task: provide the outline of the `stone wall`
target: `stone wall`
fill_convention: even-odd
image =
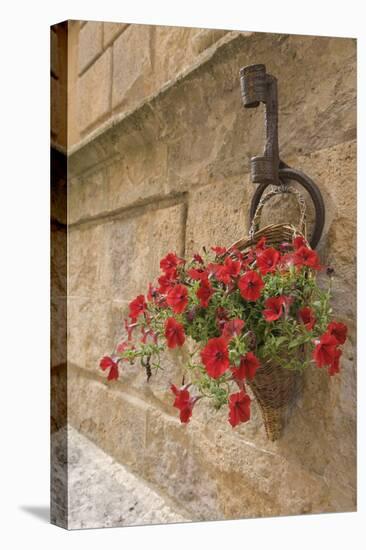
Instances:
[[[356,510],[356,378],[355,353],[356,271],[356,40],[338,38],[231,32],[93,22],[70,22],[69,26],[68,135],[68,419],[72,426],[172,500],[192,519],[230,518]],[[97,364],[101,355],[111,350],[121,332],[128,302],[156,276],[160,257],[172,250],[183,256],[213,243],[227,245],[247,232],[249,203],[254,189],[249,179],[249,157],[262,153],[263,123],[257,110],[244,110],[240,101],[239,68],[255,62],[265,63],[269,72],[277,76],[279,84],[280,149],[283,160],[313,177],[321,188],[326,205],[326,226],[319,248],[322,261],[335,267],[334,311],[350,328],[350,338],[345,349],[341,375],[330,379],[325,372],[315,368],[306,372],[305,391],[293,410],[290,423],[279,441],[268,442],[256,403],[251,422],[232,430],[226,419],[227,411],[214,412],[201,402],[188,426],[181,425],[172,404],[168,381],[180,382],[179,365],[173,356],[166,359],[166,370],[147,383],[143,371],[127,366],[121,380],[108,386]],[[278,216],[285,220],[289,210],[278,205]]]

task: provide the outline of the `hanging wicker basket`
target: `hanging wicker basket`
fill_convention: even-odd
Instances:
[[[284,242],[291,243],[294,237],[301,236],[306,240],[306,207],[304,198],[294,187],[282,186],[271,190],[264,195],[259,203],[251,224],[249,236],[234,243],[229,250],[236,249],[245,254],[251,247],[256,245],[262,237],[266,238],[266,245],[277,247]],[[284,366],[289,357],[283,356],[280,362],[267,361],[258,369],[253,380],[248,382],[251,389],[260,407],[268,439],[274,441],[279,438],[291,412],[291,408],[302,389],[303,376],[301,372],[289,369]],[[290,224],[272,224],[259,229],[260,220],[263,207],[270,199],[281,193],[289,193],[295,196],[299,205],[300,217],[298,228]]]

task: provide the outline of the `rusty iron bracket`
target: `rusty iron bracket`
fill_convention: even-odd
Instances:
[[[245,67],[240,70],[240,79],[243,104],[245,108],[257,108],[261,102],[266,105],[265,120],[266,138],[263,156],[256,156],[251,159],[251,176],[252,182],[259,185],[253,196],[250,209],[250,223],[254,215],[260,200],[265,190],[269,185],[282,186],[285,191],[289,181],[296,181],[308,192],[313,202],[315,210],[315,227],[309,242],[314,249],[321,238],[325,220],[325,210],[323,198],[319,189],[312,179],[300,171],[292,168],[283,162],[279,156],[278,133],[278,100],[277,79],[266,72],[265,64],[256,64]]]

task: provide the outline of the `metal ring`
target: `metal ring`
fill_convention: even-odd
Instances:
[[[320,240],[324,226],[325,220],[325,208],[323,199],[320,190],[313,180],[300,171],[289,167],[279,169],[279,178],[283,180],[292,180],[298,182],[309,194],[315,207],[315,225],[313,233],[309,241],[312,248],[316,247]],[[250,211],[250,226],[260,200],[266,188],[272,183],[267,182],[259,185],[254,194],[251,202]]]

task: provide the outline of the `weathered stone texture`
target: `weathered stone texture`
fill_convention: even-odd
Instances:
[[[176,29],[130,25],[80,78],[85,89],[80,114],[85,135],[90,127],[98,131],[75,149],[69,160],[68,324],[69,410],[71,424],[102,448],[187,509],[194,520],[355,510],[356,504],[356,376],[355,357],[356,271],[355,264],[356,244],[355,41],[350,39],[245,33],[204,34],[201,29]],[[258,405],[254,402],[251,422],[234,429],[227,423],[227,410],[214,412],[202,401],[197,404],[190,425],[180,426],[169,390],[169,382],[181,382],[180,359],[172,356],[164,358],[165,369],[147,383],[143,368],[124,364],[121,380],[108,386],[97,364],[101,355],[112,350],[122,333],[129,300],[144,291],[157,274],[159,258],[171,250],[186,256],[210,244],[228,245],[247,233],[249,204],[254,189],[249,176],[249,159],[263,150],[263,122],[259,110],[245,110],[241,104],[238,73],[241,66],[260,62],[266,63],[268,71],[279,79],[281,157],[286,163],[307,173],[320,186],[326,205],[326,225],[319,247],[322,263],[334,267],[334,314],[349,325],[350,335],[342,361],[342,374],[330,379],[324,371],[315,368],[306,372],[304,392],[292,410],[282,438],[274,443],[267,441]],[[296,223],[298,214],[292,201],[276,198],[263,212],[263,223],[285,220]],[[113,47],[113,105],[120,114],[104,131],[95,123],[108,117],[112,107],[107,100]],[[144,104],[129,114],[120,115],[145,99]],[[310,231],[313,223],[313,210],[308,200]],[[202,47],[211,54],[197,61]],[[174,82],[175,70],[184,74]],[[172,82],[157,91],[168,79]],[[155,96],[145,100],[155,89]]]
[[[80,30],[78,51],[79,57],[78,61],[79,65],[79,73],[82,73],[89,64],[102,52],[103,42],[103,23],[90,21],[85,24]]]
[[[107,49],[97,61],[82,75],[78,81],[78,114],[80,130],[83,130],[94,123],[109,112],[110,106],[110,88],[109,83],[111,76],[111,50]]]
[[[120,106],[124,103],[128,103],[129,109],[144,98],[148,93],[147,85],[152,66],[150,46],[151,34],[151,27],[146,25],[130,25],[126,30],[114,43],[113,52],[113,72],[112,95],[112,107]]]
[[[122,23],[116,23],[104,22],[103,25],[103,43],[104,47],[108,46],[116,37],[128,27],[128,24]]]

